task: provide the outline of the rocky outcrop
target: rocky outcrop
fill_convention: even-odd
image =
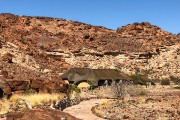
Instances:
[[[6,80],[2,77],[0,77],[0,88],[2,91],[1,92],[3,93],[0,93],[0,99],[4,94],[7,95],[11,95],[11,89],[9,85]]]
[[[7,120],[81,120],[69,114],[64,112],[51,109],[33,109],[22,113],[18,112],[20,113],[16,112],[18,113],[8,113],[7,116]]]
[[[177,37],[180,38],[180,33],[179,34],[178,32]]]
[[[141,51],[153,51],[153,49],[157,49],[157,47],[161,46],[170,46],[175,44],[177,40],[176,36],[170,33],[163,30],[156,26],[154,26],[147,22],[144,22],[140,23],[136,23],[125,26],[122,27],[117,29],[117,33],[122,37],[124,37],[130,39],[132,43],[137,44],[136,47],[139,47],[138,49],[141,49]],[[139,42],[139,46],[138,45]]]

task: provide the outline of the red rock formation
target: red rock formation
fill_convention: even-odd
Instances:
[[[147,22],[137,23],[131,24],[117,29],[117,31],[111,30],[103,27],[95,26],[73,21],[69,21],[62,19],[42,17],[36,17],[18,16],[10,14],[0,14],[1,29],[1,33],[3,38],[7,41],[12,42],[17,45],[23,50],[24,50],[30,55],[37,56],[41,55],[46,57],[45,52],[42,51],[53,51],[59,49],[67,49],[73,52],[74,51],[80,50],[84,47],[90,49],[97,49],[97,47],[102,47],[102,52],[103,50],[110,51],[108,50],[115,51],[126,51],[130,52],[137,51],[141,51],[139,52],[150,50],[160,45],[170,45],[174,44],[176,40],[176,36],[163,30],[156,26],[154,26]],[[123,50],[125,45],[127,49]],[[58,60],[59,59],[63,60],[59,56]]]
[[[0,93],[0,97],[1,99],[2,96],[1,95],[6,94],[6,95],[10,95],[11,93],[11,89],[9,85],[6,80],[2,77],[0,77],[0,89],[3,91],[0,91],[4,93]]]
[[[7,114],[7,120],[64,120],[62,119],[67,120],[81,120],[67,113],[63,113],[65,112],[49,109],[33,109],[22,113],[18,112],[20,113],[16,112],[18,113],[11,113]]]
[[[180,38],[180,33],[179,34],[178,32],[177,37]]]
[[[74,67],[106,68],[128,69],[130,74],[137,67],[144,68],[144,64],[154,55],[158,55],[169,46],[177,44],[179,42],[177,36],[163,30],[146,22],[130,24],[117,29],[117,31],[98,26],[94,26],[78,22],[61,19],[45,17],[18,16],[11,14],[0,14],[0,56],[2,57],[0,63],[1,73],[3,77],[9,81],[11,87],[15,90],[23,89],[23,87],[27,85],[26,81],[28,81],[28,85],[39,91],[58,91],[63,89],[64,83],[57,78],[55,79],[51,76],[57,76],[65,70]],[[144,60],[139,63],[136,62],[140,62],[136,58]],[[175,72],[179,74],[176,70]]]

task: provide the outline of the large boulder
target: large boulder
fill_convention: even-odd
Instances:
[[[36,79],[31,81],[30,86],[30,88],[36,90],[38,92],[46,92],[51,93],[56,92],[54,93],[61,92],[66,92],[67,89],[66,84],[65,82],[57,79],[55,78],[54,80],[53,78],[50,80],[43,78],[39,79]]]
[[[38,91],[43,92],[42,90],[43,88],[45,82],[46,84],[47,80],[45,79],[34,79],[36,80],[32,80],[31,83],[30,88],[36,90],[36,92],[40,92]]]
[[[50,109],[31,109],[33,110],[29,110],[23,113],[11,113],[7,114],[7,120],[81,120],[67,113],[61,111]]]
[[[0,86],[1,94],[0,92],[1,96],[0,97],[2,97],[2,95],[10,95],[11,93],[11,89],[9,85],[5,79],[1,76],[0,77]]]
[[[12,79],[8,79],[6,80],[10,87],[13,92],[16,91],[20,91],[27,90],[29,87],[29,81],[25,80],[16,80]]]
[[[66,84],[62,81],[51,81],[53,82],[45,83],[42,89],[44,92],[52,93],[55,92],[66,92],[67,90]]]

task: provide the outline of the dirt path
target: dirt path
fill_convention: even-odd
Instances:
[[[79,104],[65,109],[64,112],[66,112],[74,116],[83,120],[105,120],[105,119],[97,117],[97,116],[92,113],[91,108],[94,106],[103,102],[103,99],[90,99],[92,100],[84,101],[83,101]]]

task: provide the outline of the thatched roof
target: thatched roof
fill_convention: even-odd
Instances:
[[[82,81],[86,81],[93,82],[93,84],[98,84],[96,83],[100,80],[121,80],[119,79],[124,80],[130,80],[130,77],[127,75],[115,69],[97,69],[81,68],[71,68],[71,69],[67,71],[59,77],[62,79],[66,79],[70,81],[72,81],[76,84],[78,82]]]
[[[132,80],[130,76],[129,75],[122,72],[120,72],[122,80]]]
[[[128,75],[125,75],[125,74],[121,72],[116,69],[92,69],[94,73],[99,80],[105,80],[109,79],[114,80],[122,79],[129,80]]]
[[[71,69],[67,71],[59,77],[63,79],[69,79],[67,80],[72,79],[72,77],[76,74],[80,76],[84,76],[84,77],[90,74],[92,70],[87,68],[71,68]]]

